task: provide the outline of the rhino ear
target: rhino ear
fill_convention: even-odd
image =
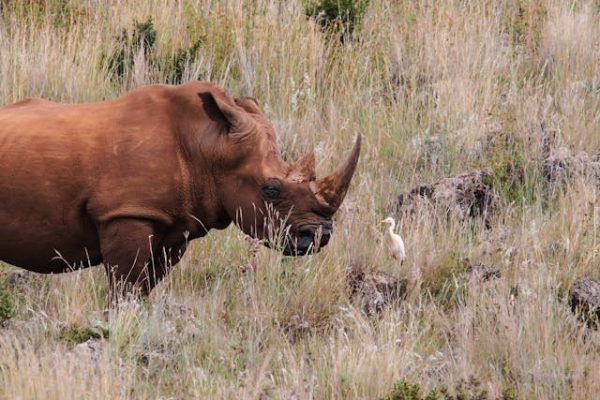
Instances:
[[[249,126],[251,122],[249,117],[244,109],[236,104],[231,97],[224,93],[205,92],[199,94],[209,118],[225,121],[231,128],[231,132],[244,132]]]

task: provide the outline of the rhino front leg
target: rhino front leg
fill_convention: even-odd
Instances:
[[[148,267],[149,274],[147,287],[148,286],[150,291],[169,273],[171,269],[177,265],[185,253],[187,245],[186,242],[168,247],[161,246],[157,252],[154,252],[152,260]]]
[[[160,279],[157,274],[163,275],[165,271],[161,268],[153,268],[152,260],[155,256],[156,243],[159,239],[154,237],[154,229],[152,221],[131,219],[116,219],[101,227],[99,234],[102,255],[109,281],[110,298],[111,304],[116,304],[119,297],[130,294],[139,294],[146,295]]]

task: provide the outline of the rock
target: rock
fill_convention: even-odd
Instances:
[[[381,311],[388,305],[395,301],[404,297],[406,293],[407,279],[398,278],[381,271],[366,271],[360,267],[353,266],[350,271],[348,277],[348,282],[351,292],[351,296],[355,304],[368,315]]]
[[[403,209],[413,210],[422,205],[429,205],[446,211],[448,215],[452,215],[460,221],[475,217],[482,217],[487,221],[488,216],[498,209],[500,202],[500,198],[486,181],[491,177],[491,169],[478,169],[460,174],[454,177],[441,179],[431,184],[420,184],[407,193],[399,195],[393,211],[397,212]]]
[[[555,187],[561,186],[576,178],[591,178],[597,181],[600,180],[600,154],[592,157],[587,153],[583,152],[574,153],[567,148],[562,147],[550,152],[549,156],[544,161],[543,169],[545,178],[549,184]]]
[[[471,280],[483,281],[487,281],[492,279],[501,278],[501,272],[499,268],[495,265],[479,263],[476,263],[471,265],[467,268],[467,272]]]
[[[8,289],[13,290],[26,284],[30,281],[31,277],[31,272],[26,270],[18,269],[9,272],[6,277],[6,285]]]
[[[600,282],[590,278],[581,278],[574,282],[569,291],[569,303],[573,312],[577,313],[581,317],[593,326],[596,326],[600,320]]]

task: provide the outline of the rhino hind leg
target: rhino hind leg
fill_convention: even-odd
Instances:
[[[110,222],[100,229],[100,238],[102,255],[109,282],[111,304],[116,304],[120,297],[132,294],[147,295],[152,288],[166,274],[166,269],[152,261],[155,257],[156,242],[158,238],[154,237],[154,228],[152,222],[147,220],[119,219]]]

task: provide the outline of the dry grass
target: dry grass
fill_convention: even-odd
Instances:
[[[332,167],[357,131],[364,132],[365,146],[353,185],[335,223],[335,237],[323,253],[293,260],[266,249],[260,251],[255,279],[241,273],[237,266],[248,262],[247,245],[235,227],[198,241],[167,280],[142,304],[130,304],[106,316],[106,282],[100,268],[57,276],[37,276],[11,292],[17,314],[0,328],[0,399],[175,398],[311,399],[380,398],[402,379],[420,385],[424,391],[443,385],[454,388],[460,379],[477,378],[490,397],[556,399],[594,399],[600,391],[600,337],[571,316],[564,297],[568,286],[580,275],[599,277],[598,200],[595,183],[588,179],[575,180],[563,190],[551,194],[540,180],[541,143],[544,132],[555,131],[558,144],[596,154],[600,146],[600,13],[598,1],[520,0],[467,2],[459,1],[372,1],[355,40],[342,44],[305,17],[301,1],[180,1],[4,0],[0,28],[0,105],[31,95],[72,102],[108,99],[142,84],[171,80],[167,61],[174,51],[200,40],[200,51],[184,63],[183,80],[199,78],[218,81],[232,93],[257,97],[275,127],[284,157],[294,159],[316,146],[321,175]],[[500,168],[516,165],[528,173],[512,187],[498,187],[504,204],[488,230],[478,221],[457,221],[425,212],[403,218],[399,225],[406,242],[409,266],[423,270],[423,291],[377,318],[368,318],[348,302],[344,280],[347,265],[357,262],[394,273],[377,224],[395,195],[416,185],[480,166]],[[105,62],[122,32],[151,17],[158,36],[151,55],[137,50],[121,79],[115,79]],[[72,325],[109,328],[110,336],[94,359],[75,353],[61,331]],[[492,282],[467,285],[455,275],[465,258],[500,265],[503,277]],[[515,153],[485,150],[485,140],[493,132],[509,133],[520,142]],[[440,147],[426,146],[433,139]]]

